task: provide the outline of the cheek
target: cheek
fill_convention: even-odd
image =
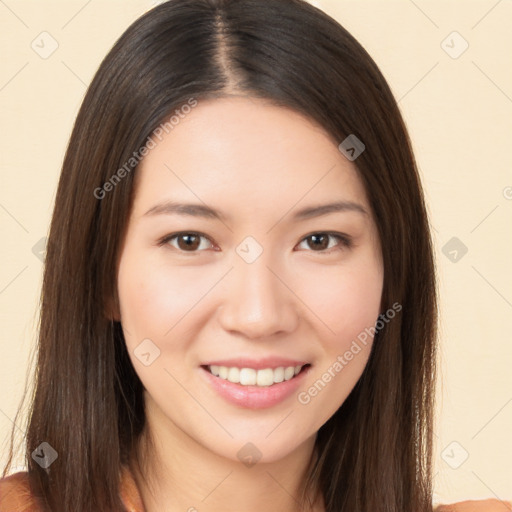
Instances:
[[[304,407],[303,412],[310,429],[317,430],[332,416],[345,400],[362,374],[369,358],[373,339],[371,328],[375,326],[379,313],[382,292],[383,278],[381,267],[376,259],[362,258],[353,264],[329,270],[330,274],[324,276],[325,286],[313,288],[318,292],[309,296],[323,323],[328,326],[328,330],[322,329],[327,334],[319,339],[322,346],[322,355],[310,375],[297,395],[298,402]]]
[[[133,343],[144,338],[150,338],[162,343],[171,338],[180,327],[186,323],[186,315],[193,313],[195,308],[202,308],[201,300],[214,283],[216,276],[203,276],[198,268],[174,267],[172,270],[161,261],[146,255],[128,254],[120,262],[118,278],[118,284],[121,318],[124,325],[129,333]]]
[[[308,297],[306,303],[326,327],[325,343],[340,351],[368,327],[374,326],[379,314],[382,293],[383,279],[380,266],[374,261],[370,259],[362,259],[352,265],[333,267],[326,270],[316,280],[312,278],[304,292],[304,297]]]

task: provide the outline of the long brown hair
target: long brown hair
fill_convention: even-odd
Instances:
[[[137,165],[131,160],[161,123],[192,98],[198,101],[234,94],[270,99],[274,104],[289,107],[317,122],[338,144],[353,133],[366,147],[354,163],[367,193],[380,236],[385,270],[381,310],[386,311],[396,302],[402,306],[401,314],[376,333],[367,367],[347,399],[317,433],[317,458],[307,474],[302,499],[314,488],[322,492],[327,512],[354,511],[405,511],[424,512],[432,510],[432,433],[436,361],[436,286],[431,237],[423,193],[408,133],[396,102],[380,70],[362,46],[335,20],[303,0],[170,0],[149,11],[128,28],[102,62],[86,94],[75,123],[64,160],[49,233],[42,290],[35,387],[24,447],[31,489],[48,511],[123,511],[119,495],[119,469],[128,463],[145,425],[143,387],[128,357],[120,324],[108,319],[109,303],[117,301],[116,268],[132,202]],[[58,459],[46,470],[29,456],[44,441],[58,452]],[[12,463],[14,431],[13,427],[10,455],[2,476],[6,476]]]

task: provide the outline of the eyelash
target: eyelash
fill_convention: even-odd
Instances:
[[[337,250],[350,249],[353,247],[353,238],[348,235],[336,232],[326,232],[318,231],[305,236],[300,242],[301,243],[315,235],[325,235],[336,238],[341,242],[342,248]],[[158,246],[163,246],[169,243],[173,239],[185,235],[193,235],[208,239],[213,246],[213,244],[208,236],[200,232],[186,231],[182,231],[176,233],[168,234],[158,241]],[[311,252],[322,254],[330,254],[337,247],[332,247],[328,249],[317,251],[311,250]],[[187,254],[185,253],[196,254],[202,252],[197,250],[191,251],[185,251],[175,247],[172,248],[182,253]]]

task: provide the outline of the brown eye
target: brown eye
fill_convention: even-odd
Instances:
[[[305,240],[309,240],[312,242],[308,245],[312,248],[323,250],[327,249],[329,245],[329,235],[321,234],[319,235],[315,234],[310,236]]]
[[[326,233],[320,232],[311,234],[304,238],[301,243],[306,243],[308,248],[313,250],[313,252],[327,252],[328,249],[335,248],[336,246],[340,246],[340,248],[351,248],[351,239],[346,235],[339,234],[335,233]],[[330,240],[336,239],[340,242],[337,244],[330,244]]]
[[[196,235],[192,234],[185,235],[181,235],[177,237],[178,243],[178,247],[183,250],[195,250],[199,247],[200,243],[200,237]]]
[[[201,252],[203,249],[208,248],[212,245],[207,237],[199,233],[189,232],[184,232],[182,233],[177,233],[167,236],[161,240],[160,245],[168,244],[180,251],[187,252]],[[201,240],[208,240],[205,247]],[[197,250],[201,247],[201,251]]]

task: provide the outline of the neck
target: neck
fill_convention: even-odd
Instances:
[[[211,452],[173,424],[162,427],[162,422],[149,420],[148,414],[148,421],[138,444],[136,457],[142,465],[133,464],[133,475],[138,487],[146,512],[238,512],[242,510],[246,512],[296,512],[300,510],[301,492],[308,468],[315,453],[315,437],[311,438],[280,460],[265,463],[259,462],[249,467],[241,463]],[[304,512],[323,512],[325,508],[321,498],[318,494],[316,499],[309,498],[312,505],[305,505]],[[155,440],[153,444],[148,443],[148,436]]]

